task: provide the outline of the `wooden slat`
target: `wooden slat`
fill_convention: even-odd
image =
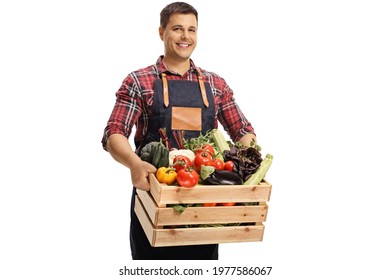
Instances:
[[[191,228],[167,229],[159,230],[161,229],[156,230],[156,238],[153,246],[157,247],[170,246],[190,245],[211,244],[215,244],[237,242],[249,242],[262,241],[264,230],[264,225],[256,225],[252,226],[241,226],[219,227]]]
[[[156,225],[175,225],[198,224],[207,224],[230,223],[237,223],[260,222],[265,221],[267,213],[268,207],[265,203],[261,205],[249,206],[227,206],[205,207],[188,207],[181,213],[179,213],[172,208],[159,208],[159,212]]]
[[[151,196],[149,192],[138,189],[137,188],[137,193],[138,197],[142,202],[142,204],[144,207],[150,219],[155,226],[157,224],[158,214],[158,210],[157,206],[155,202]]]
[[[155,229],[154,229],[152,224],[140,200],[139,199],[138,195],[136,195],[135,201],[135,205],[134,210],[138,218],[147,237],[151,245],[155,244]]]
[[[149,176],[149,180],[151,187],[150,192],[158,206],[165,203],[160,203],[161,197],[162,186],[166,186],[168,185],[159,183],[155,175],[156,174],[150,173]]]
[[[267,203],[261,202],[263,203],[259,203],[259,207],[260,206],[264,207],[264,216],[262,216],[262,218],[261,222],[265,222],[267,219],[268,210],[268,206]],[[263,215],[263,212],[262,213]]]
[[[258,185],[210,185],[198,185],[193,188],[186,188],[182,187],[165,185],[158,182],[154,174],[150,174],[149,178],[151,183],[151,189],[150,191],[155,200],[157,205],[159,206],[167,204],[186,203],[224,202],[269,202],[272,185],[265,181]]]

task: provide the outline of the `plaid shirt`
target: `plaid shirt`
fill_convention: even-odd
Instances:
[[[102,143],[104,149],[109,136],[113,134],[121,134],[128,138],[132,132],[132,128],[135,124],[136,128],[134,139],[139,143],[143,140],[147,133],[149,119],[152,113],[152,107],[154,91],[153,87],[155,79],[158,79],[160,74],[165,72],[168,80],[183,80],[198,81],[196,67],[191,59],[191,68],[182,76],[167,69],[162,60],[163,56],[160,56],[155,65],[153,65],[130,73],[124,80],[120,88],[116,93],[116,102],[104,132]],[[249,133],[254,133],[254,129],[245,117],[236,103],[233,96],[233,92],[227,84],[224,79],[214,73],[198,68],[201,72],[204,80],[210,84],[215,100],[215,127],[218,128],[218,120],[234,142],[238,141],[241,137]]]

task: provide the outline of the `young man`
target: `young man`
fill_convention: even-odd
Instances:
[[[197,44],[198,12],[190,5],[183,2],[175,2],[167,6],[161,11],[160,20],[159,36],[164,43],[164,55],[159,57],[155,64],[131,73],[126,77],[116,95],[117,99],[103,136],[102,142],[103,146],[111,155],[114,159],[130,169],[132,182],[135,188],[149,190],[148,173],[157,171],[154,166],[141,160],[136,152],[149,142],[160,140],[158,128],[166,128],[172,144],[176,145],[172,134],[172,130],[184,130],[186,138],[196,137],[201,133],[205,134],[209,129],[216,128],[219,121],[234,142],[239,141],[247,146],[255,138],[254,129],[245,117],[234,100],[232,91],[223,79],[217,75],[195,66],[190,57]],[[134,212],[135,189],[133,189],[131,212],[130,240],[133,259],[218,259],[218,244],[206,245],[164,247],[151,247],[139,222]],[[133,151],[127,140],[135,124],[136,128],[134,139],[137,151]]]

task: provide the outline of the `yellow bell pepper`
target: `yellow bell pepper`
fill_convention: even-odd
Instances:
[[[172,185],[176,180],[177,174],[174,168],[160,167],[157,171],[156,175],[157,179],[160,183],[164,183],[168,185]]]

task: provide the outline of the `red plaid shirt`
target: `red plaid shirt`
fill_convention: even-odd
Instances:
[[[142,142],[147,132],[148,126],[148,122],[152,112],[153,94],[154,96],[153,86],[155,79],[158,79],[160,74],[165,72],[168,80],[183,80],[198,81],[196,67],[191,59],[191,68],[182,77],[180,74],[169,71],[162,60],[163,56],[161,56],[154,65],[130,73],[124,80],[120,88],[116,93],[116,102],[104,132],[102,143],[104,149],[109,136],[116,133],[121,134],[128,138],[132,132],[132,128],[135,124],[136,129],[134,138],[136,142]],[[215,99],[215,127],[218,127],[218,120],[234,142],[238,141],[241,137],[249,133],[254,133],[254,129],[245,117],[236,103],[233,96],[233,92],[227,84],[224,79],[214,73],[199,68],[205,81],[209,82]]]

